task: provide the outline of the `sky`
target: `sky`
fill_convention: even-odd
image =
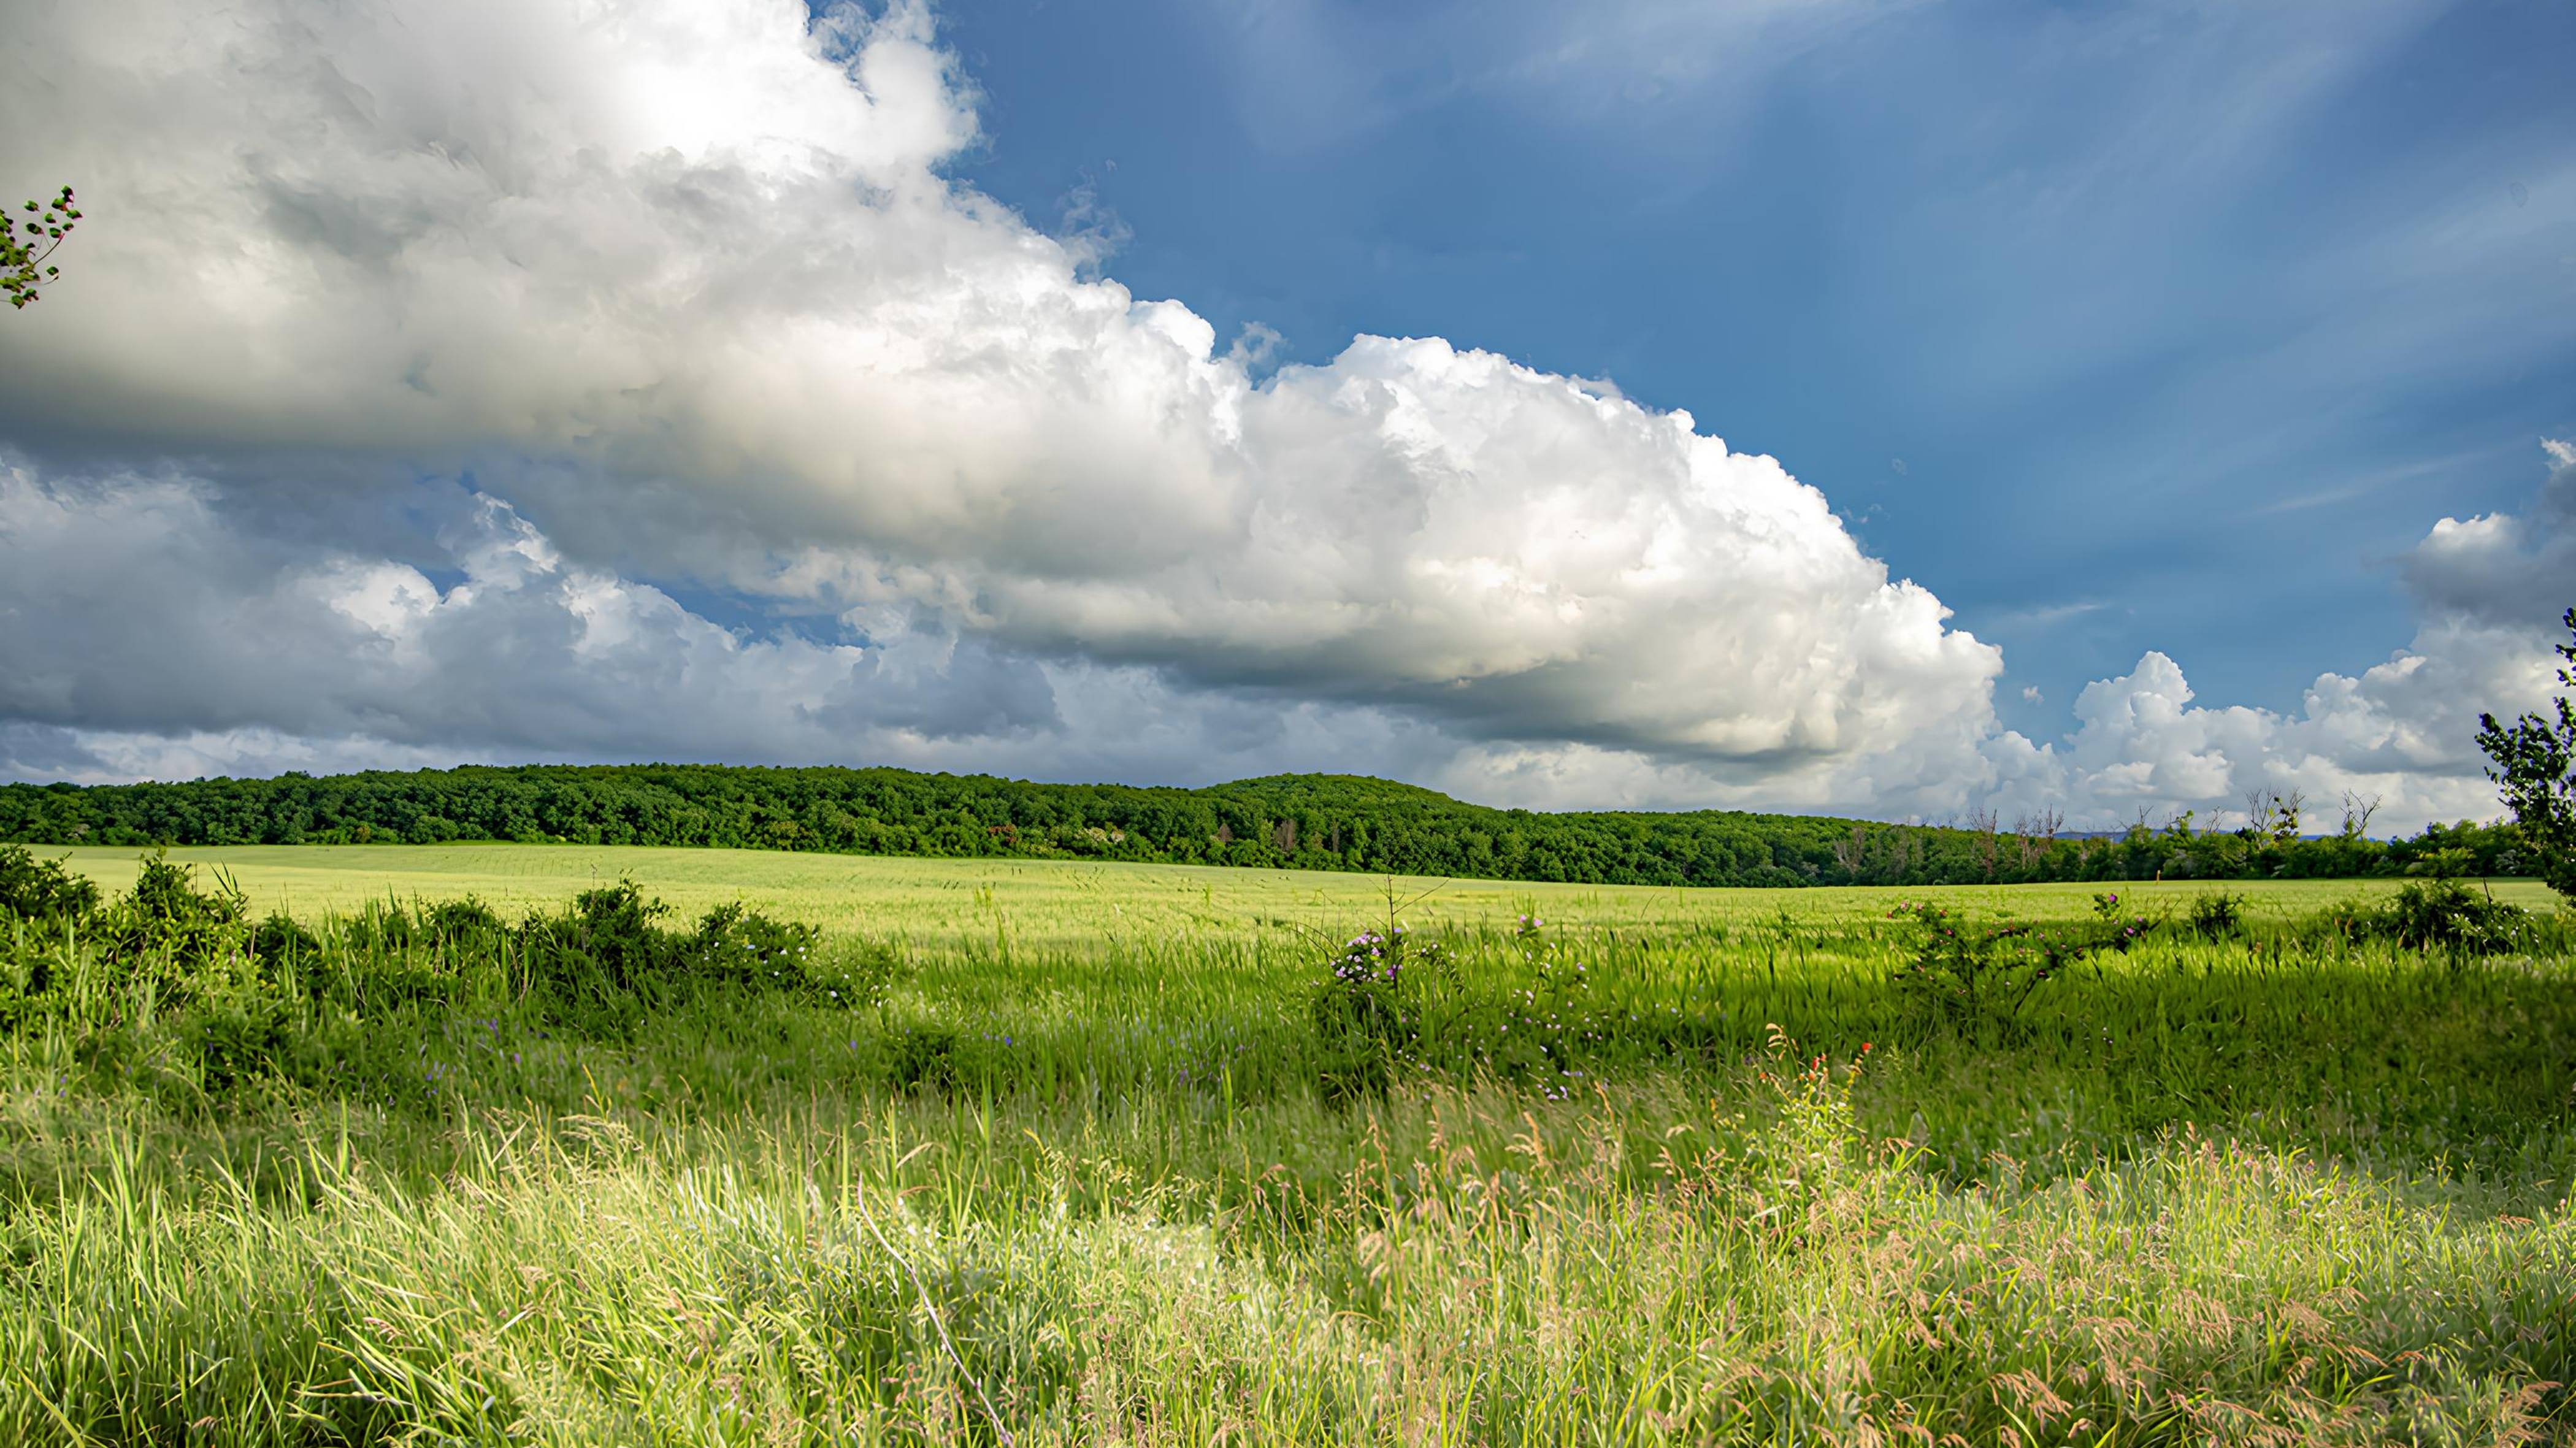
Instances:
[[[81,193],[63,279],[0,334],[0,778],[92,781],[539,760],[890,764],[1046,778],[1196,783],[1297,769],[1378,774],[1528,807],[1755,807],[1927,819],[2059,810],[2079,826],[2240,809],[2247,789],[2298,790],[2323,828],[2349,799],[2378,801],[2373,832],[2498,813],[2470,733],[2547,698],[2576,564],[2576,11],[2560,3],[2007,4],[1232,0],[808,7],[797,0],[132,0],[113,7],[31,0],[0,46],[0,185]]]

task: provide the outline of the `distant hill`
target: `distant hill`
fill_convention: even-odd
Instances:
[[[2476,874],[2517,873],[2512,827],[2448,826],[2408,842],[2332,839],[2273,844],[2232,835],[2136,830],[2119,837],[2055,836],[1727,811],[1545,813],[1475,806],[1418,786],[1348,775],[1278,775],[1195,789],[1056,784],[899,770],[653,764],[604,766],[535,765],[110,786],[0,785],[0,840],[37,844],[174,845],[439,842],[475,840],[736,847],[912,856],[1086,858],[1536,880],[1673,885],[1921,884],[2066,879],[2355,875],[2401,871],[2441,851]]]

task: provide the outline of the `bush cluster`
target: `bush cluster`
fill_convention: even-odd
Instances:
[[[1398,1065],[1416,1060],[1424,1036],[1427,977],[1444,965],[1444,951],[1439,943],[1417,940],[1403,924],[1391,921],[1383,930],[1365,929],[1354,935],[1332,959],[1311,1003],[1311,1014],[1322,1049],[1321,1079],[1328,1098],[1384,1093]]]
[[[1889,913],[1917,927],[1910,957],[1892,973],[1893,982],[1919,999],[1953,1015],[2012,1018],[2045,986],[2087,955],[2103,951],[2123,953],[2166,928],[2165,918],[2125,914],[2116,892],[2100,892],[2093,897],[2095,921],[2091,926],[2031,925],[2005,920],[1975,923],[1951,908],[1924,903],[1905,903]],[[2528,947],[2533,922],[2527,912],[2472,890],[2455,878],[2409,880],[2382,904],[2346,903],[2313,920],[2284,927],[2287,935],[2311,944],[2325,938],[2386,942],[2407,950],[2456,956],[2497,954]],[[2188,938],[2209,944],[2244,938],[2249,930],[2243,896],[2220,890],[2194,898],[2181,923]]]
[[[138,1030],[179,1047],[207,1091],[223,1089],[279,1063],[298,1024],[325,1010],[362,1020],[415,1004],[525,1009],[538,1023],[580,1035],[614,1037],[631,1031],[647,1012],[712,992],[775,995],[830,1010],[881,1007],[895,975],[896,957],[884,949],[823,950],[820,930],[728,904],[711,909],[689,929],[665,926],[669,908],[626,881],[583,892],[565,908],[510,921],[474,898],[410,907],[387,901],[314,932],[281,913],[253,920],[242,892],[221,872],[201,886],[191,867],[148,855],[128,893],[105,900],[92,882],[19,846],[0,846],[0,1035]]]
[[[2526,912],[2470,889],[2458,879],[2444,878],[2405,883],[2384,906],[2348,908],[2341,917],[2346,934],[2386,940],[2407,949],[2476,955],[2501,954],[2521,946],[2532,922]]]
[[[1977,924],[1949,907],[1920,902],[1901,904],[1889,914],[1919,928],[1911,958],[1894,971],[1894,982],[1914,996],[1944,1011],[1971,1016],[2017,1016],[2033,994],[2086,955],[2109,947],[2124,950],[2150,927],[2145,921],[2123,922],[2115,919],[2117,896],[2096,896],[2096,913],[2109,923],[2093,926],[2036,926],[2007,921]]]
[[[1308,999],[1322,1090],[1327,1099],[1382,1096],[1404,1075],[1493,1080],[1561,1097],[1607,1070],[1707,1051],[1711,1045],[1668,1004],[1644,1003],[1615,986],[1598,1001],[1582,950],[1601,954],[1601,941],[1573,950],[1525,914],[1501,951],[1477,950],[1472,971],[1450,944],[1421,937],[1393,921],[1354,933],[1322,960]],[[2342,906],[2312,919],[2255,923],[2242,894],[2211,890],[2172,910],[2141,913],[2116,890],[2094,894],[2090,919],[2031,922],[1978,916],[1947,905],[1912,901],[1895,907],[1897,958],[1885,977],[1892,1005],[1919,1023],[1984,1039],[2037,1029],[2038,1002],[2088,958],[2127,954],[2158,940],[2177,965],[2211,949],[2328,952],[2367,942],[2451,958],[2537,949],[2541,922],[2450,878],[2410,880],[2382,902]]]
[[[1450,943],[1419,938],[1399,923],[1358,932],[1329,959],[1312,995],[1311,1012],[1320,1050],[1321,1083],[1327,1099],[1383,1094],[1400,1070],[1513,1083],[1560,1100],[1588,1075],[1622,1025],[1592,1000],[1589,966],[1546,935],[1544,920],[1524,913],[1508,936],[1509,952],[1482,956],[1470,977]]]
[[[2230,891],[2219,891],[2196,898],[2191,906],[2189,923],[2193,932],[2205,941],[2216,942],[2232,938],[2241,933],[2244,923],[2244,899]]]

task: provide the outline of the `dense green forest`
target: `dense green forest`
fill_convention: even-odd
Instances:
[[[2440,825],[2409,841],[2299,837],[2294,828],[2196,833],[2188,820],[2114,837],[2057,835],[2043,823],[1941,827],[1724,811],[1540,813],[1480,807],[1412,786],[1342,775],[1283,775],[1196,789],[1052,784],[884,769],[640,765],[491,767],[110,786],[0,785],[0,840],[37,844],[177,845],[511,841],[707,846],[948,857],[1069,857],[1581,882],[1695,885],[1912,884],[2083,879],[2333,877],[2405,873],[2526,874],[2512,825]]]

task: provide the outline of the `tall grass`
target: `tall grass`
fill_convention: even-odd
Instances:
[[[2545,1430],[2567,1376],[2576,1237],[2564,1215],[2500,1217],[2495,1194],[2455,1182],[2411,1186],[2184,1133],[2076,1176],[1945,1185],[1851,1120],[1843,1077],[1787,1065],[1776,1088],[1716,1102],[1661,1084],[1602,1089],[1570,1103],[1447,1087],[1353,1113],[1292,1102],[1226,1116],[1155,1099],[1081,1112],[1016,1102],[814,1099],[770,1112],[691,1122],[485,1110],[446,1124],[432,1149],[387,1166],[363,1127],[319,1121],[252,1154],[172,1166],[141,1121],[94,1133],[82,1179],[10,1213],[0,1432],[14,1441],[775,1441],[990,1438],[982,1394],[1017,1440],[1591,1442],[1867,1440],[1918,1425],[1985,1441],[2256,1441],[2256,1430],[2474,1443]]]
[[[177,959],[136,960],[112,933],[17,921],[0,940],[0,968],[59,993],[0,1039],[0,1442],[1512,1442],[2485,1442],[2568,1439],[2576,1348],[2576,967],[2563,919],[2525,921],[2504,953],[2407,949],[2335,915],[2285,916],[2260,897],[2228,939],[2163,928],[2129,952],[2086,954],[2011,1012],[1943,1009],[1898,980],[1920,937],[1885,909],[1520,927],[1505,912],[1436,929],[1449,962],[1409,999],[1431,1022],[1372,1091],[1340,1092],[1312,1002],[1347,935],[1219,921],[1110,932],[844,932],[814,943],[810,979],[873,981],[850,1003],[675,957],[647,1008],[574,1008],[529,928],[433,930],[410,904],[310,920],[264,975],[262,1054],[211,1072],[206,1004]]]

